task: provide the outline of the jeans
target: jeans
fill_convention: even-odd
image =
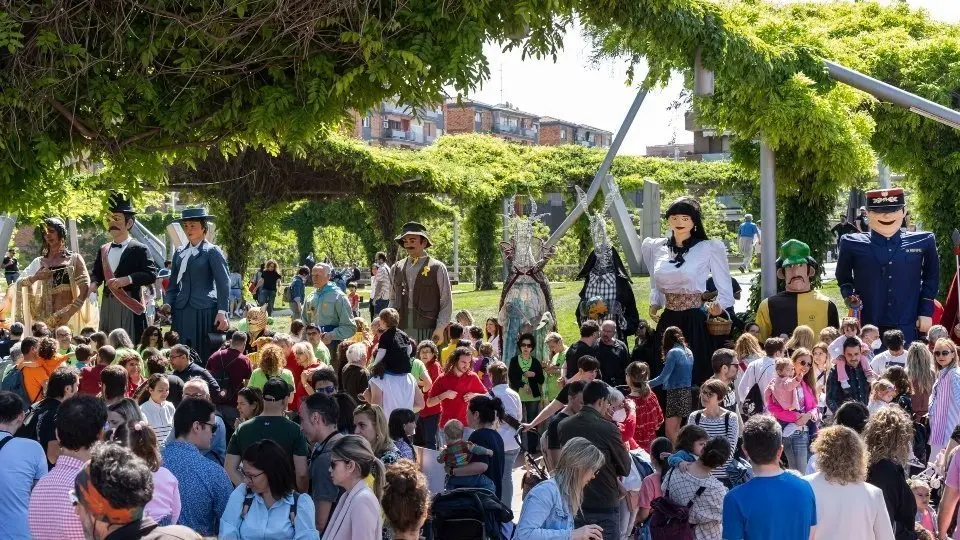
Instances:
[[[579,514],[575,519],[575,528],[579,528],[585,525],[592,524],[597,525],[603,529],[603,540],[621,540],[620,521],[620,516],[619,507],[615,507],[608,510],[591,511],[583,510]]]
[[[418,419],[417,434],[420,443],[426,448],[433,450],[437,450],[437,435],[439,419],[439,413],[424,417],[420,416]]]
[[[389,300],[376,300],[370,299],[371,313],[371,320],[372,320],[378,317],[381,311],[389,306]]]
[[[528,423],[535,419],[541,410],[541,400],[534,401],[523,401],[522,406],[524,422]],[[539,436],[535,431],[531,430],[521,437],[521,441],[527,452],[533,454],[537,453],[539,445]]]
[[[513,488],[513,479],[512,475],[518,454],[519,454],[520,448],[504,452],[504,464],[502,480],[501,496],[500,499],[502,503],[512,510]]]
[[[495,486],[492,480],[484,474],[478,474],[467,476],[448,476],[445,485],[445,489],[468,488],[481,488],[489,490],[491,493],[495,493]]]
[[[303,303],[300,304],[300,309],[297,309],[297,305],[292,302],[288,304],[291,314],[291,321],[299,319],[303,321]]]
[[[6,284],[10,285],[14,282],[19,278],[19,273],[17,272],[5,272],[5,276]]]
[[[783,439],[783,453],[787,460],[788,467],[805,474],[807,466],[808,456],[809,436],[809,432],[804,430],[796,432],[789,437]]]
[[[268,315],[272,316],[274,309],[274,305],[276,297],[277,291],[272,290],[260,289],[258,296],[258,303],[261,305],[267,304],[267,309]]]

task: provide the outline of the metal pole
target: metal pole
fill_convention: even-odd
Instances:
[[[921,97],[828,60],[824,60],[823,62],[829,76],[837,80],[866,92],[880,99],[908,109],[916,113],[956,129],[960,129],[960,112]]]
[[[79,252],[79,241],[77,229],[77,223],[75,219],[68,219],[69,238],[72,252]]]
[[[891,185],[891,172],[889,167],[882,161],[878,160],[877,166],[878,168],[878,182],[881,189],[890,189]]]
[[[761,297],[766,298],[776,294],[776,240],[777,236],[776,215],[775,160],[775,152],[764,142],[761,136],[760,151],[760,197],[762,229],[761,234]]]
[[[508,242],[510,236],[506,221],[502,216],[506,216],[511,214],[513,197],[505,197],[502,202],[501,221],[503,222],[502,233],[502,242]],[[501,253],[502,266],[501,277],[501,281],[506,282],[509,270],[507,260],[505,256]]]
[[[599,191],[617,153],[644,100],[648,89],[641,87],[613,140],[603,161],[595,175],[586,193],[586,200],[584,206],[576,205],[547,241],[544,247],[554,246],[585,210]]]
[[[459,214],[455,211],[453,215],[453,280],[459,282]]]

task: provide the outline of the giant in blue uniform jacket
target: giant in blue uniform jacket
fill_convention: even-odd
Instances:
[[[916,321],[919,316],[931,317],[934,309],[934,299],[938,291],[939,263],[934,234],[927,232],[904,232],[900,230],[889,239],[875,232],[842,235],[839,245],[839,255],[835,274],[844,298],[857,294],[862,302],[861,320],[863,324],[873,324],[882,330],[898,327],[903,333],[908,344],[917,337]]]
[[[177,281],[183,259],[183,251],[190,247],[188,244],[177,249],[173,257],[171,272],[171,282],[166,298],[172,309],[172,329],[179,333],[181,343],[188,345],[199,353],[201,359],[204,363],[211,352],[207,337],[208,333],[214,331],[215,318],[218,311],[226,312],[228,308],[229,290],[229,276],[224,256],[219,247],[203,240],[198,246],[198,253],[191,256],[186,262],[187,266],[181,281]]]

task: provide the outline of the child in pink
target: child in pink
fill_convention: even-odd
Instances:
[[[849,388],[848,376],[845,363],[843,356],[843,345],[847,338],[856,338],[860,344],[861,348],[861,353],[859,357],[859,363],[867,378],[867,380],[871,382],[876,379],[876,374],[874,373],[870,364],[870,358],[867,353],[869,346],[865,344],[858,335],[860,331],[860,325],[859,320],[851,317],[847,317],[842,320],[840,330],[843,333],[828,346],[828,351],[836,366],[838,379],[842,388]]]
[[[765,393],[765,401],[770,402],[771,396],[782,409],[795,411],[800,408],[796,390],[801,383],[795,377],[795,368],[792,360],[788,358],[781,358],[776,361],[775,368],[777,376],[770,383]]]
[[[654,472],[643,479],[639,493],[637,521],[642,523],[646,521],[650,514],[652,501],[662,496],[661,486],[663,473],[667,471],[668,467],[667,459],[675,450],[670,440],[664,437],[659,437],[651,443],[650,457]]]
[[[931,490],[929,485],[925,480],[918,478],[908,479],[908,484],[914,494],[918,511],[915,520],[919,524],[937,538],[938,526],[938,517],[936,512],[930,504],[931,494]]]

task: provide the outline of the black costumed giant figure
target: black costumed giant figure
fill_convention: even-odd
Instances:
[[[575,279],[584,280],[584,284],[579,294],[580,300],[576,314],[578,325],[590,318],[598,321],[611,320],[617,324],[618,336],[621,341],[626,341],[627,336],[633,335],[639,323],[639,316],[629,274],[626,269],[618,252],[611,245],[607,234],[605,216],[608,209],[619,195],[619,192],[612,192],[606,196],[601,212],[588,213],[590,232],[594,247]],[[578,197],[586,212],[586,196],[580,188],[576,187]]]
[[[502,350],[502,359],[508,361],[518,353],[516,343],[519,336],[524,333],[543,334],[537,336],[538,350],[534,351],[536,357],[543,360],[543,339],[547,333],[555,329],[553,302],[549,282],[543,274],[543,268],[555,252],[555,247],[545,247],[543,239],[534,237],[533,225],[543,216],[536,215],[537,205],[531,201],[531,216],[523,216],[519,197],[515,197],[515,216],[504,215],[504,225],[510,236],[509,241],[500,243],[501,249],[511,269],[511,273],[504,285],[499,307],[498,320],[503,329]],[[546,316],[545,324],[541,324]]]
[[[167,292],[167,299],[172,312],[172,329],[180,334],[180,343],[187,345],[197,352],[203,364],[214,350],[210,335],[214,331],[226,331],[228,327],[227,315],[229,291],[229,279],[225,258],[220,248],[206,240],[207,222],[216,219],[201,208],[184,209],[180,220],[189,243],[178,248],[173,257],[170,286]]]
[[[709,316],[721,316],[725,309],[733,306],[734,300],[725,246],[721,241],[708,239],[703,225],[699,202],[690,197],[681,197],[671,204],[665,213],[671,233],[667,238],[644,238],[641,251],[644,262],[651,276],[650,318],[658,321],[655,344],[659,347],[664,331],[674,325],[681,330],[694,357],[692,384],[699,385],[712,376],[711,356],[715,349],[715,339],[710,335],[706,323]],[[712,276],[717,288],[716,302],[703,302],[707,278]],[[654,357],[661,358],[657,352]]]
[[[113,241],[103,245],[98,251],[91,273],[91,291],[95,294],[100,284],[105,285],[100,306],[100,330],[106,333],[118,328],[123,328],[136,343],[146,327],[145,308],[141,294],[142,287],[151,285],[155,282],[158,270],[145,245],[130,237],[130,231],[134,224],[136,212],[129,201],[118,194],[112,194],[108,218],[108,232]]]

